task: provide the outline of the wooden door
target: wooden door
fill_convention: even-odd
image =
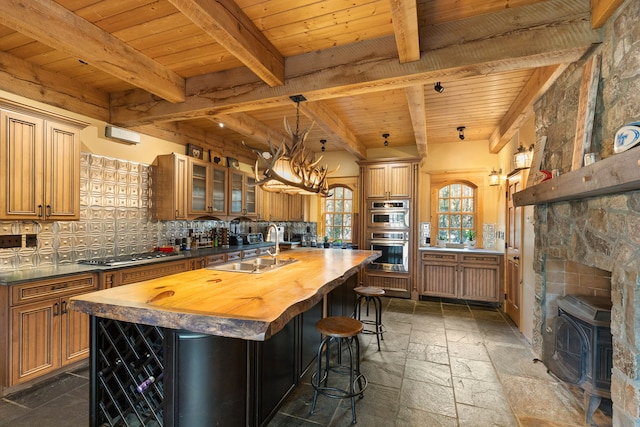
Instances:
[[[44,215],[47,220],[80,220],[80,143],[79,132],[77,128],[65,124],[47,121],[45,137],[44,188]]]
[[[366,197],[373,198],[386,199],[388,196],[388,191],[386,182],[387,170],[387,164],[382,164],[380,165],[369,165],[366,169]]]
[[[257,199],[257,193],[256,180],[254,176],[252,175],[245,174],[243,181],[243,190],[244,198],[243,207],[244,211],[243,212],[245,216],[252,217],[257,217],[258,212]]]
[[[174,173],[173,177],[174,183],[174,210],[175,214],[174,219],[179,220],[187,219],[187,193],[188,163],[188,158],[180,156],[175,156],[174,162]]]
[[[275,193],[271,192],[266,194],[269,200],[268,205],[269,205],[268,220],[271,221],[287,221],[287,208],[289,196],[283,193]]]
[[[506,242],[506,260],[505,283],[505,310],[508,316],[513,320],[516,325],[520,326],[520,309],[522,294],[522,286],[520,270],[520,252],[522,233],[523,215],[523,211],[521,207],[515,205],[513,201],[513,194],[521,190],[522,182],[522,175],[519,173],[508,178],[507,183],[507,219]]]
[[[456,253],[450,252],[444,253],[422,252],[422,261],[420,275],[421,284],[420,285],[420,291],[421,295],[450,298],[458,298],[458,257]]]
[[[11,349],[11,385],[18,384],[55,370],[60,366],[59,336],[60,306],[60,300],[56,298],[51,300],[18,306],[11,309],[11,332],[12,336]]]
[[[70,297],[62,299],[60,304],[61,346],[61,365],[63,366],[75,362],[88,356],[90,347],[89,315],[73,310],[68,310],[68,302]]]
[[[212,213],[219,215],[227,215],[227,203],[228,173],[228,168],[213,165],[212,168]]]
[[[412,164],[388,164],[387,179],[387,184],[388,198],[392,199],[397,198],[405,199],[411,197],[412,193],[411,182],[412,184],[411,176],[412,168]]]
[[[212,196],[212,192],[211,187],[212,183],[211,174],[211,168],[208,163],[195,159],[189,159],[188,180],[189,187],[187,192],[188,198],[188,217],[198,217],[209,214],[213,209],[211,200]]]
[[[29,219],[34,220],[43,219],[44,212],[43,199],[43,166],[44,160],[43,137],[44,121],[22,114],[6,111],[0,111],[0,174],[5,180],[0,187],[0,217],[7,219]]]
[[[288,209],[288,221],[304,221],[304,206],[305,196],[299,195],[289,195],[288,200],[289,198]]]
[[[230,189],[229,193],[230,197],[229,203],[229,215],[239,215],[243,213],[243,198],[244,200],[243,187],[244,184],[243,179],[243,173],[239,171],[231,171],[229,179]]]

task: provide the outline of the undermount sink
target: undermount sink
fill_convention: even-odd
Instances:
[[[271,271],[298,261],[299,260],[288,258],[290,259],[280,259],[277,265],[274,258],[268,257],[262,257],[242,261],[207,267],[209,269],[221,271],[249,273],[257,274]]]

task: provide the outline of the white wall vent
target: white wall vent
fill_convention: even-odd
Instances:
[[[116,139],[116,140],[130,144],[136,144],[140,143],[141,139],[141,135],[135,132],[131,131],[127,129],[110,126],[105,126],[105,136],[108,138]]]

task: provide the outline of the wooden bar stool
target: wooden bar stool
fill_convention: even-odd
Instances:
[[[355,404],[355,397],[359,395],[361,399],[368,384],[365,376],[360,373],[360,349],[358,335],[363,329],[363,323],[350,317],[332,316],[319,320],[316,324],[318,331],[325,337],[318,348],[317,359],[317,371],[312,375],[311,383],[314,388],[314,394],[311,414],[314,414],[318,393],[331,398],[344,399],[351,398],[352,418],[352,424],[357,424]],[[328,380],[330,371],[349,375],[349,388],[332,387],[328,385]],[[337,349],[338,353],[337,362],[332,365],[330,359],[332,341],[338,343]],[[347,347],[348,357],[348,364],[342,364],[341,352],[343,347]],[[324,350],[325,356],[324,366],[322,354]]]
[[[360,320],[363,324],[374,325],[374,330],[363,329],[362,334],[376,334],[378,349],[380,352],[380,341],[384,339],[383,335],[382,314],[382,302],[380,297],[385,295],[385,291],[379,288],[367,286],[367,287],[361,286],[354,289],[357,296],[355,304],[354,317],[358,320]],[[375,320],[361,320],[361,308],[363,301],[366,305],[366,315],[369,316],[369,304],[373,301],[375,312]]]

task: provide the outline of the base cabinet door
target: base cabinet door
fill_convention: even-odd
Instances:
[[[427,251],[423,251],[421,255],[420,279],[420,294],[426,296],[492,302],[501,302],[502,291],[502,256],[495,254],[485,254]]]
[[[69,301],[72,296],[97,290],[97,274],[84,274],[63,279],[36,281],[11,287],[8,331],[10,338],[7,351],[3,348],[0,352],[8,354],[7,367],[9,374],[9,384],[1,384],[8,386],[18,385],[37,378],[67,365],[88,357],[90,345],[89,316],[79,312],[68,309]]]
[[[365,284],[369,286],[377,287],[385,290],[385,293],[389,296],[396,297],[409,298],[411,292],[409,276],[405,274],[381,273],[375,273],[367,272]]]
[[[18,384],[53,371],[60,366],[60,352],[54,350],[59,347],[60,340],[59,335],[60,326],[59,316],[60,304],[58,299],[51,300],[28,304],[11,309],[11,334],[14,341],[11,351],[11,385]]]

